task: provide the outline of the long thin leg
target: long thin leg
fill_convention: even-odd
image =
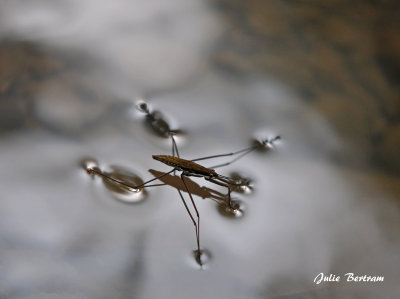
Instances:
[[[158,183],[160,184],[156,184],[146,185],[145,188],[154,187],[165,186],[168,184],[164,183]]]
[[[231,164],[235,162],[251,152],[257,148],[257,146],[253,146],[245,149],[240,150],[236,152],[224,154],[215,155],[211,156],[204,157],[191,160],[192,161],[197,161],[215,158],[221,157],[232,156],[239,154],[241,154],[239,156],[228,162],[210,167],[208,167],[214,169],[216,168],[226,166]]]
[[[172,142],[172,156],[175,156],[175,152],[178,158],[180,157],[176,142],[173,134],[170,135]],[[176,173],[176,169],[174,169],[174,176]],[[180,190],[178,189],[177,189],[178,191]]]
[[[196,234],[196,238],[197,242],[198,242],[200,242],[197,240],[199,240],[198,235],[198,227],[196,222],[192,214],[189,209],[183,196],[180,190],[178,188],[177,190],[184,205],[186,210],[190,217],[195,227]],[[198,244],[198,248],[199,247],[199,243]]]
[[[254,146],[247,148],[234,152],[222,154],[213,155],[199,158],[193,159],[190,161],[198,161],[215,158],[222,157],[231,156],[245,152],[246,152],[247,155],[247,151],[248,152],[257,148],[257,146]]]
[[[228,207],[232,208],[231,203],[231,189],[228,185]]]
[[[208,168],[216,168],[226,166],[231,164],[235,162],[259,147],[268,144],[272,144],[277,140],[282,139],[279,135],[271,139],[266,139],[261,141],[261,144],[258,144],[235,152],[222,154],[208,156],[200,158],[193,159],[190,161],[198,161],[215,158],[222,157],[233,156],[238,154],[242,154],[230,161],[225,163],[210,167]]]
[[[231,203],[231,189],[228,183],[224,183],[219,181],[212,178],[209,178],[205,177],[205,179],[211,182],[216,184],[227,188],[228,190],[228,199],[227,203],[229,208],[232,208]]]
[[[192,221],[195,227],[196,236],[198,251],[200,250],[199,247],[199,229],[198,225],[195,220],[187,205],[182,193],[178,188],[177,190],[182,201],[188,214]],[[175,156],[175,152],[176,154],[179,159],[179,153],[175,139],[173,135],[171,135],[172,145],[172,156]],[[199,220],[199,215],[195,205],[192,199],[192,197],[188,190],[186,183],[183,178],[182,176],[181,178],[184,183],[186,189],[189,194],[192,201],[193,206],[194,205],[196,213]],[[174,168],[174,172],[175,174],[175,170]]]
[[[187,184],[185,180],[185,176],[182,172],[181,177],[181,178],[185,186],[185,188],[187,192],[189,195],[191,201],[196,213],[197,219],[196,240],[197,238],[197,251],[199,255],[200,253],[200,216],[197,208],[194,201],[191,193],[188,188]]]
[[[175,156],[175,151],[178,158],[180,157],[176,142],[173,134],[169,135],[171,136],[172,144],[172,156]]]
[[[106,178],[112,181],[129,188],[132,189],[139,189],[143,187],[145,187],[145,185],[153,181],[161,178],[173,172],[176,169],[173,169],[170,171],[154,178],[147,181],[139,185],[135,186],[134,186],[130,184],[116,179],[96,169],[91,169],[90,171],[98,175]]]
[[[210,167],[210,168],[214,169],[220,167],[227,166],[235,162],[251,152],[256,149],[255,147],[253,148],[248,149],[248,150],[237,157],[228,162],[220,164]]]
[[[170,135],[172,143],[172,156],[175,156],[175,141],[173,135]]]
[[[224,183],[229,184],[227,185],[239,186],[243,186],[243,183],[238,183],[233,180],[230,178],[222,175],[218,175],[217,177],[211,179],[221,181]]]
[[[185,186],[185,188],[189,195],[192,203],[196,212],[196,213],[198,220],[197,224],[193,216],[188,207],[181,191],[178,188],[177,190],[186,210],[190,217],[195,227],[196,237],[197,247],[197,251],[199,255],[200,253],[200,238],[199,240],[200,217],[196,206],[192,197],[191,193],[190,193],[184,178],[183,174],[182,173],[181,178]],[[179,159],[179,153],[175,139],[173,135],[171,135],[172,145],[172,155],[175,156],[175,152],[176,154]],[[174,172],[175,174],[175,170],[174,168]]]

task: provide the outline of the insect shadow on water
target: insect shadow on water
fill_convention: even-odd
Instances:
[[[127,188],[133,192],[140,192],[145,188],[159,186],[167,184],[168,178],[177,178],[176,172],[180,172],[180,182],[172,184],[177,190],[183,204],[195,228],[196,240],[197,248],[194,252],[196,262],[202,267],[207,258],[207,252],[201,249],[200,242],[200,214],[193,198],[193,194],[203,197],[209,197],[219,201],[225,201],[225,212],[235,215],[241,214],[239,205],[231,201],[231,192],[238,188],[241,190],[249,187],[249,181],[238,176],[234,177],[228,177],[220,174],[215,171],[216,168],[227,166],[237,161],[246,155],[256,150],[269,149],[280,136],[272,138],[254,142],[252,146],[233,152],[208,156],[189,160],[181,158],[178,149],[175,137],[178,131],[172,131],[166,121],[162,118],[159,112],[156,117],[149,109],[146,102],[138,103],[138,109],[144,113],[154,131],[164,137],[169,137],[172,142],[172,155],[152,155],[152,158],[165,164],[172,167],[170,171],[163,173],[151,170],[151,172],[155,177],[145,182],[136,185],[121,179],[111,176],[107,173],[102,171],[96,164],[90,163],[86,166],[87,173],[91,175],[98,175],[111,181]],[[204,178],[205,180],[220,186],[226,187],[228,191],[226,196],[212,189],[201,187],[192,181],[190,177]],[[227,162],[210,167],[205,167],[196,162],[218,158],[229,157],[231,156],[235,158]],[[192,213],[181,191],[186,191],[189,196],[190,200],[195,213]],[[156,180],[160,180],[163,184],[148,184]],[[170,176],[173,172],[174,176]]]
[[[147,103],[141,100],[136,104],[136,108],[141,112],[145,114],[145,123],[146,127],[150,129],[154,133],[160,137],[167,138],[171,138],[171,136],[181,135],[183,132],[177,129],[171,129],[170,125],[161,112],[157,110],[153,110],[149,107]]]

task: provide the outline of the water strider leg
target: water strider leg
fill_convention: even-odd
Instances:
[[[197,251],[200,252],[199,235],[199,228],[192,214],[189,209],[181,191],[178,188],[177,190],[182,201],[188,214],[192,221],[195,227],[197,246],[198,247]],[[173,135],[169,135],[171,136],[172,144],[172,156],[175,156],[175,152],[178,159],[179,157],[179,153],[175,139]],[[191,198],[191,195],[188,190],[186,183],[182,177],[181,178],[184,183],[186,189],[190,196]],[[199,215],[197,210],[195,206],[194,206],[198,217],[199,219]],[[175,173],[175,168],[174,170],[174,175]],[[194,204],[193,199],[192,202]]]
[[[197,219],[197,228],[196,232],[197,246],[197,254],[201,255],[199,254],[201,253],[200,248],[200,217],[199,213],[192,196],[191,192],[190,192],[186,182],[184,173],[182,173],[181,176],[181,178],[184,184],[186,190],[189,195],[191,201],[196,213]]]
[[[231,201],[231,189],[232,188],[228,187],[228,207],[232,208]]]
[[[210,167],[210,168],[214,169],[220,167],[227,166],[235,162],[251,152],[257,148],[255,147],[253,148],[251,148],[244,152],[242,154],[228,162],[220,164]]]
[[[181,191],[178,188],[177,190],[182,201],[188,214],[192,221],[195,227],[196,236],[197,248],[197,252],[198,258],[200,255],[200,237],[199,233],[200,217],[197,209],[195,205],[191,194],[188,189],[187,185],[184,179],[182,173],[181,178],[184,183],[185,187],[185,188],[189,195],[191,199],[193,205],[195,209],[198,220],[197,224],[192,214],[189,209]],[[176,154],[179,159],[179,153],[176,142],[173,135],[171,135],[172,145],[172,155],[175,156],[175,152]],[[200,261],[201,262],[200,258],[197,259]],[[175,168],[174,170],[174,175],[175,173]]]
[[[215,158],[222,157],[231,156],[245,152],[246,155],[247,153],[247,152],[251,151],[257,148],[257,146],[253,146],[248,148],[247,148],[234,152],[222,154],[213,155],[199,158],[193,159],[190,161],[198,161]]]
[[[215,158],[221,157],[232,156],[239,154],[241,154],[240,155],[228,162],[221,164],[216,165],[211,167],[208,167],[214,169],[220,167],[227,166],[235,162],[251,152],[257,148],[259,146],[251,146],[253,147],[246,148],[235,152],[223,154],[209,156],[195,159],[191,160],[192,161],[198,161]]]
[[[190,211],[184,198],[181,191],[178,188],[177,190],[184,205],[187,212],[193,223],[195,227],[196,236],[196,240],[198,248],[198,252],[199,250],[199,232],[197,224],[191,212]]]
[[[275,137],[269,140],[270,139],[263,140],[260,145],[256,145],[234,152],[222,154],[213,155],[200,158],[193,159],[190,161],[198,161],[215,158],[222,157],[233,156],[238,154],[242,154],[230,161],[222,164],[219,164],[208,168],[216,168],[220,167],[227,166],[235,162],[259,147],[267,144],[267,143],[271,144],[277,140],[282,138],[279,135]]]
[[[175,151],[178,158],[180,157],[176,142],[173,134],[171,132],[170,138],[171,136],[172,144],[172,156],[175,156]]]
[[[171,173],[175,170],[175,168],[170,171],[154,178],[147,181],[139,185],[135,186],[132,185],[122,181],[116,179],[112,177],[107,175],[100,171],[96,169],[91,169],[90,172],[106,178],[112,181],[129,188],[132,189],[139,189],[143,187],[147,187],[145,185],[153,181],[161,178]]]
[[[228,199],[227,204],[229,208],[232,208],[231,203],[231,189],[228,183],[224,183],[212,178],[206,177],[204,177],[206,180],[216,184],[227,188],[228,190]]]

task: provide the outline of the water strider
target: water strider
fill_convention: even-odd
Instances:
[[[97,174],[130,189],[134,192],[141,192],[145,187],[158,186],[156,185],[148,185],[149,183],[168,175],[173,172],[180,171],[181,173],[180,177],[188,194],[196,215],[197,221],[191,212],[180,190],[177,189],[185,208],[195,227],[197,248],[195,252],[196,261],[202,266],[202,254],[204,253],[200,248],[200,215],[187,184],[186,177],[201,177],[210,182],[228,188],[227,199],[227,206],[230,212],[234,214],[238,214],[238,205],[233,205],[231,199],[232,188],[246,186],[249,182],[245,180],[240,180],[224,176],[216,172],[215,168],[229,165],[255,150],[271,147],[276,140],[280,139],[280,135],[270,139],[266,139],[256,143],[252,146],[235,152],[213,155],[189,160],[180,158],[177,146],[174,138],[174,134],[170,134],[173,146],[172,155],[151,155],[154,159],[174,168],[169,171],[153,178],[139,185],[134,185],[110,176],[106,173],[102,172],[98,167],[87,168],[88,174]],[[204,167],[196,162],[199,161],[229,156],[237,156],[228,162],[211,167]]]
[[[254,141],[252,146],[234,152],[214,155],[188,160],[180,157],[175,137],[180,131],[176,130],[171,130],[169,125],[160,112],[156,110],[152,112],[145,102],[142,101],[137,104],[137,109],[146,115],[146,124],[150,126],[155,133],[162,137],[171,139],[172,145],[172,155],[152,155],[152,158],[165,164],[172,167],[172,170],[157,176],[143,183],[135,184],[130,181],[103,171],[98,166],[98,164],[88,159],[85,168],[88,174],[93,175],[98,175],[108,180],[126,188],[135,193],[143,192],[144,188],[165,185],[163,184],[157,184],[149,185],[149,183],[162,178],[172,173],[181,172],[180,178],[184,185],[184,189],[188,194],[195,213],[196,217],[193,216],[180,189],[177,188],[178,193],[191,220],[195,228],[197,248],[194,252],[196,261],[202,266],[206,253],[200,248],[200,215],[188,185],[188,177],[200,177],[210,182],[227,188],[228,192],[226,196],[227,199],[223,214],[235,217],[240,217],[242,212],[238,203],[232,203],[231,196],[231,192],[238,189],[250,189],[250,181],[237,176],[235,177],[228,177],[217,173],[215,169],[219,167],[228,166],[251,152],[255,150],[266,150],[272,147],[273,143],[281,137],[277,136],[271,139],[258,140]],[[235,156],[231,161],[210,167],[205,167],[196,162],[209,159],[226,157]]]

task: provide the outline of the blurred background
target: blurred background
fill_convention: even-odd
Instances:
[[[370,298],[398,298],[400,267],[400,90],[400,4],[396,1],[259,1],[191,0],[153,1],[1,0],[0,8],[0,298]],[[183,131],[177,142],[181,156],[188,159],[234,151],[248,146],[252,138],[283,137],[272,151],[255,153],[217,171],[225,175],[236,172],[252,181],[253,193],[233,193],[234,199],[241,202],[244,213],[239,219],[222,216],[212,198],[194,196],[201,215],[201,243],[211,256],[202,271],[191,256],[196,244],[193,227],[174,186],[153,187],[139,202],[129,203],[107,187],[100,178],[91,178],[80,165],[81,159],[92,158],[98,161],[101,169],[121,169],[144,180],[152,178],[152,173],[170,169],[151,158],[151,154],[171,154],[171,142],[148,128],[145,115],[136,109],[137,99],[145,99],[153,111],[160,111],[172,129]],[[346,283],[343,275],[349,272],[359,275],[384,276],[384,282]],[[326,282],[316,285],[313,280],[320,272],[343,276],[340,283]],[[192,179],[200,186],[211,188],[215,194],[224,194],[227,190],[200,179]],[[209,166],[227,161],[217,159],[203,164]]]

